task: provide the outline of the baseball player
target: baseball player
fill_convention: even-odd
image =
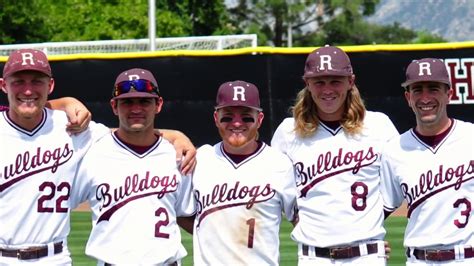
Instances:
[[[402,85],[405,89],[405,97],[416,118],[416,126],[389,142],[382,154],[381,186],[385,204],[385,211],[389,214],[399,207],[405,198],[408,208],[408,222],[403,243],[406,248],[407,261],[406,265],[474,265],[474,124],[450,118],[447,113],[447,106],[453,94],[447,69],[442,60],[430,58],[424,58],[410,63],[406,71],[406,80]]]
[[[91,122],[87,130],[79,134],[70,136],[63,128],[69,122],[64,112],[45,108],[47,98],[54,88],[54,81],[49,63],[45,54],[38,50],[22,49],[14,52],[10,55],[3,69],[2,90],[7,94],[10,110],[0,112],[0,146],[3,152],[0,153],[0,196],[1,200],[0,215],[0,265],[30,264],[47,265],[71,265],[71,260],[67,245],[67,236],[70,230],[69,221],[72,185],[79,161],[93,141],[110,131],[106,127]]]
[[[0,230],[0,265],[29,264],[52,265],[71,265],[71,260],[67,245],[67,236],[70,230],[69,215],[71,208],[71,187],[79,162],[93,142],[111,131],[105,126],[91,122],[87,130],[72,136],[64,129],[69,120],[64,112],[45,108],[47,98],[54,88],[54,81],[48,59],[42,51],[31,49],[23,49],[12,52],[3,68],[3,77],[0,81],[1,88],[7,95],[9,103],[9,110],[0,112],[0,146],[3,151],[0,155],[0,166],[3,170],[0,174],[0,196],[1,200],[0,217],[0,228],[9,230]],[[83,119],[88,120],[88,112],[72,109],[72,114],[76,114],[79,119],[72,126],[83,127]],[[54,108],[63,108],[64,102],[50,102],[49,105]],[[194,153],[189,148],[184,148],[188,153],[183,164],[193,161],[188,157]],[[186,139],[177,140],[183,148]]]
[[[175,160],[175,150],[169,142],[156,134],[153,126],[155,117],[161,110],[163,103],[155,78],[148,70],[135,68],[122,72],[116,79],[111,106],[119,121],[119,129],[101,139],[91,148],[82,161],[74,186],[78,196],[72,198],[80,200],[75,204],[88,199],[91,206],[93,227],[86,248],[86,254],[97,259],[99,265],[177,265],[186,253],[181,241],[180,230],[176,220],[178,216],[194,216],[196,206],[192,192],[191,180],[190,176],[181,176]]]
[[[299,193],[297,203],[299,210],[299,221],[292,233],[292,237],[298,244],[298,265],[386,265],[386,260],[383,240],[385,233],[383,226],[383,204],[379,188],[380,152],[383,145],[398,132],[388,117],[381,113],[366,110],[357,88],[350,60],[346,53],[339,48],[331,46],[326,46],[315,50],[307,57],[303,77],[306,87],[299,92],[293,109],[293,117],[285,119],[279,126],[274,134],[271,145],[289,156],[296,172],[296,183]]]
[[[258,89],[254,84],[243,81],[229,81],[219,87],[214,115],[215,124],[223,141],[213,145],[205,145],[199,148],[197,154],[198,163],[193,174],[194,193],[198,207],[194,221],[193,244],[194,265],[279,265],[279,229],[283,213],[289,221],[293,221],[295,217],[296,188],[292,164],[286,156],[261,141],[257,140],[258,132],[264,117],[260,104]]]

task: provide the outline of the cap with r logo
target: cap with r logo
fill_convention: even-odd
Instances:
[[[408,66],[406,72],[406,81],[401,84],[402,87],[406,87],[416,82],[428,81],[434,82],[438,82],[446,84],[450,87],[450,80],[448,72],[446,67],[444,63],[440,59],[432,58],[422,58],[424,59],[416,60],[412,61]]]
[[[309,54],[306,60],[303,77],[308,78],[324,76],[351,76],[353,73],[353,71],[350,60],[348,56],[344,51],[337,47],[331,46],[326,45],[315,50]]]
[[[221,84],[218,90],[215,109],[232,106],[240,106],[252,108],[261,111],[260,103],[259,94],[258,88],[253,84],[245,81],[238,80],[234,81],[231,81]]]

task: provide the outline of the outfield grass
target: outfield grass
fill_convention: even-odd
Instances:
[[[95,260],[91,259],[84,255],[84,247],[90,232],[91,224],[90,212],[72,212],[71,233],[68,242],[69,248],[71,252],[74,265],[87,266],[96,264]],[[386,238],[390,243],[392,250],[388,264],[390,266],[400,266],[405,265],[405,258],[402,243],[404,229],[406,225],[406,218],[402,217],[390,217],[386,222],[386,226],[388,233]],[[282,266],[291,265],[296,265],[297,257],[296,255],[297,251],[296,245],[289,237],[292,226],[286,222],[282,224],[280,235],[280,261]],[[183,239],[182,241],[189,254],[182,262],[183,266],[192,265],[192,236],[183,231],[182,235]]]

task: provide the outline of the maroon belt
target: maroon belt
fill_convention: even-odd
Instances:
[[[441,250],[431,250],[413,249],[413,254],[415,258],[419,260],[434,261],[443,261],[454,260],[455,258],[455,250],[453,249]],[[474,256],[474,248],[465,248],[464,251],[464,258],[473,258]],[[410,249],[407,249],[407,255],[409,258],[410,254]]]
[[[309,253],[309,249],[314,249],[315,253],[315,256],[333,259],[347,259],[361,256],[361,254],[359,246],[336,247],[330,248],[311,247],[303,244],[302,247],[302,252],[306,257]],[[378,246],[375,242],[371,244],[366,244],[367,248],[367,254],[374,254],[378,252]]]
[[[33,247],[18,249],[4,249],[0,248],[0,256],[7,257],[12,257],[17,258],[20,260],[24,260],[37,259],[48,256],[48,246],[44,245],[46,246]],[[62,252],[63,250],[63,243],[62,241],[60,242],[54,243],[54,254],[58,254]]]

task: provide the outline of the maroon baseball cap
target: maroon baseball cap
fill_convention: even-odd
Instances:
[[[237,80],[235,81],[231,81],[221,84],[218,90],[215,109],[232,106],[240,106],[252,108],[262,112],[260,105],[259,93],[258,88],[253,84],[245,81]]]
[[[3,72],[3,78],[6,78],[11,75],[17,72],[29,70],[33,71],[37,71],[42,73],[52,78],[52,73],[51,68],[46,55],[42,51],[34,49],[21,49],[15,51],[10,54],[8,59],[4,67]]]
[[[303,77],[307,78],[323,76],[351,76],[353,73],[353,71],[350,60],[348,56],[344,51],[337,47],[326,45],[315,50],[309,54],[306,60]]]
[[[407,87],[412,84],[418,82],[427,81],[438,82],[446,84],[449,86],[451,86],[449,75],[446,67],[442,60],[434,58],[422,58],[424,59],[416,60],[412,61],[408,66],[406,72],[406,81],[401,84],[402,87]]]
[[[145,69],[138,68],[135,68],[124,71],[118,75],[116,79],[112,97],[113,99],[134,98],[160,98],[158,86],[155,78],[151,72]]]

